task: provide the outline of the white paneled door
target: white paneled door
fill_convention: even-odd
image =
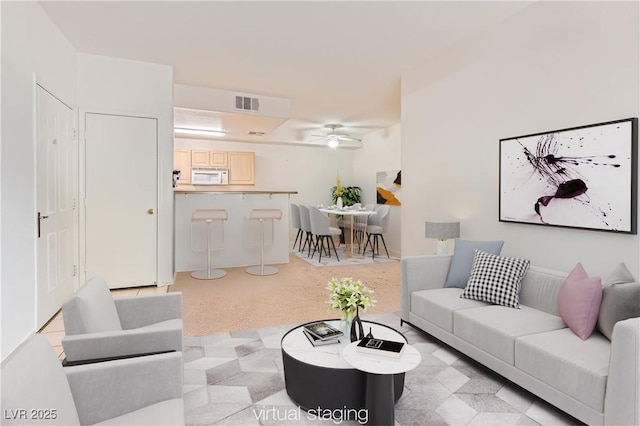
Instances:
[[[40,86],[36,86],[36,135],[37,189],[36,211],[37,229],[37,301],[36,318],[38,328],[42,327],[72,295],[76,285],[77,275],[77,221],[75,192],[77,171],[75,156],[75,138],[73,132],[73,113],[71,109]]]
[[[118,288],[157,284],[157,256],[158,154],[157,119],[141,117],[93,113],[85,113],[85,162],[84,196],[85,214],[85,277],[102,276],[111,288]]]

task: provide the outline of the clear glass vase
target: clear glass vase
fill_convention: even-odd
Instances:
[[[350,311],[341,311],[340,325],[340,329],[344,334],[345,336],[349,336],[354,316],[354,312]]]

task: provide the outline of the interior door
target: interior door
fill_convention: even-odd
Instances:
[[[151,118],[93,113],[85,113],[85,199],[85,277],[102,276],[111,288],[117,288],[157,284],[157,254],[158,156],[157,119]]]
[[[36,86],[36,171],[37,198],[36,202],[37,238],[37,265],[36,318],[38,328],[42,327],[61,307],[63,303],[71,297],[76,286],[77,274],[77,219],[74,189],[77,182],[74,178],[77,169],[75,160],[75,138],[73,132],[73,110],[67,106],[40,86]]]

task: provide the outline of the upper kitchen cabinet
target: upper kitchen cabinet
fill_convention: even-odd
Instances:
[[[228,160],[228,156],[227,152],[221,151],[209,151],[209,165],[216,167],[228,167],[229,165]]]
[[[228,161],[227,152],[221,151],[195,150],[191,150],[191,166],[194,167],[210,166],[215,167],[229,167]]]
[[[227,152],[229,172],[229,185],[255,185],[255,152]]]
[[[180,175],[179,184],[190,184],[191,180],[191,150],[174,150],[174,170],[179,170],[181,174]]]

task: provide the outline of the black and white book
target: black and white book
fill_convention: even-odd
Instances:
[[[406,346],[405,342],[400,342],[366,337],[360,341],[356,347],[356,351],[360,353],[395,358],[400,358]]]
[[[313,346],[318,346],[334,344],[340,343],[340,339],[336,337],[331,339],[322,340],[310,333],[306,330],[302,329],[304,334]]]
[[[322,321],[311,323],[304,326],[304,329],[316,337],[321,340],[326,340],[333,339],[339,337],[343,335],[342,331],[341,331]]]

